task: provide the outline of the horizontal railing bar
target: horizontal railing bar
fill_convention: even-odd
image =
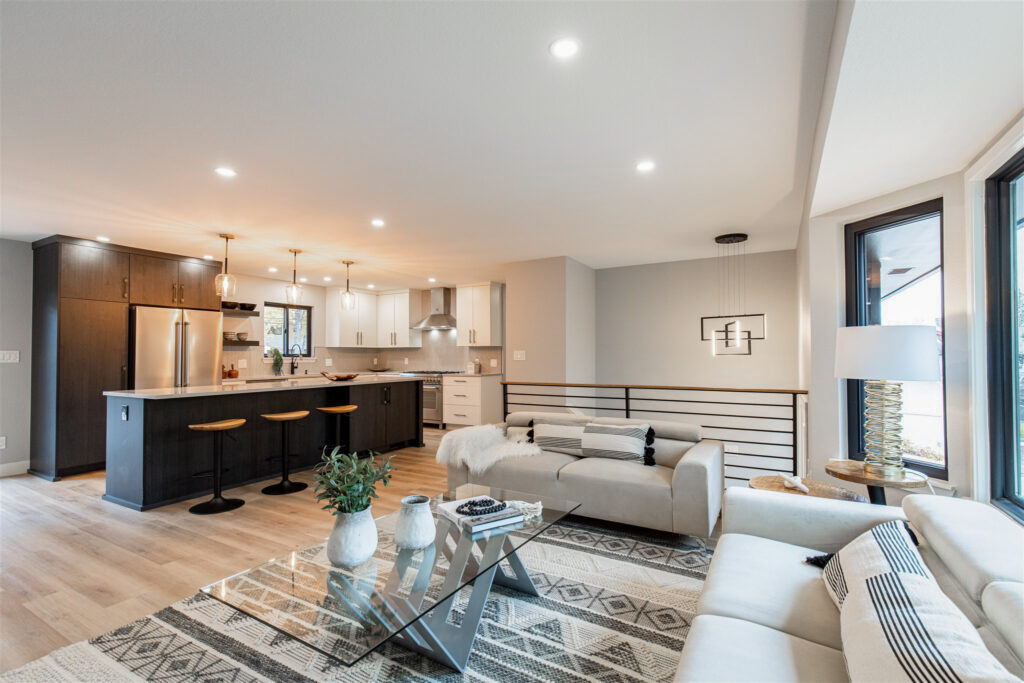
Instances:
[[[715,440],[722,441],[728,443],[739,443],[755,445],[777,446],[781,447],[792,448],[796,447],[792,444],[780,443],[766,442],[743,440],[727,438],[720,439],[712,439]]]
[[[782,421],[792,421],[792,418],[767,418],[760,416],[728,415],[709,413],[697,413],[685,411],[671,411],[648,409],[642,409],[630,408],[631,413],[652,413],[682,415],[700,415],[716,417],[733,417],[747,419],[774,419]],[[593,406],[584,406],[560,404],[525,403],[511,402],[515,405],[531,407],[545,407],[570,408],[584,410],[606,410],[622,412],[626,412],[627,408],[620,408]],[[708,425],[700,425],[706,429],[721,429],[737,431],[748,431],[768,433],[791,434],[793,430],[775,430],[747,427]]]
[[[761,471],[776,472],[783,472],[788,473],[789,469],[778,470],[776,469],[744,465],[725,463],[725,467],[741,467],[745,469],[753,469]]]
[[[768,455],[745,453],[730,451],[724,451],[724,454],[729,455],[737,455],[749,457],[766,458],[779,459],[791,461],[794,455],[783,456],[773,455]],[[780,447],[793,449],[792,445],[780,445]]]
[[[791,404],[782,404],[751,402],[731,401],[719,401],[695,399],[677,399],[653,398],[630,396],[630,402],[650,401],[680,403],[700,403],[722,405],[739,405],[765,407],[773,407],[792,408]],[[507,391],[507,396],[525,396],[567,398],[578,398],[625,401],[625,396],[586,396],[563,394],[544,394]]]
[[[546,386],[592,388],[606,388],[668,390],[697,391],[713,391],[747,393],[764,393],[787,394],[808,394],[807,390],[791,389],[754,389],[711,387],[673,386],[651,385],[598,384],[578,383],[525,382],[520,381],[502,381],[503,385],[522,386]]]

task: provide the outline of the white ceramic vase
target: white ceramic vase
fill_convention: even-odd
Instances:
[[[430,511],[430,499],[423,495],[412,495],[402,499],[400,509],[395,528],[395,542],[398,547],[404,549],[418,549],[426,547],[433,543],[435,538],[435,524],[433,516]]]
[[[376,525],[372,515],[372,506],[361,511],[353,513],[338,513],[335,517],[335,522],[326,546],[326,556],[332,565],[345,568],[356,567],[369,559],[377,548],[378,538]]]

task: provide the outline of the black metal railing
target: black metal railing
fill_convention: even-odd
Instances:
[[[503,386],[503,414],[519,411],[556,411],[592,415],[684,422],[701,426],[703,437],[724,441],[727,484],[744,485],[751,477],[779,472],[797,474],[799,457],[803,442],[801,411],[807,392],[803,390],[749,389],[705,387],[504,381]]]

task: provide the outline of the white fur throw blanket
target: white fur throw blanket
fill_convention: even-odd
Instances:
[[[524,440],[511,440],[507,438],[505,430],[498,426],[490,425],[471,426],[448,432],[442,439],[435,457],[439,463],[451,466],[465,466],[473,474],[482,474],[497,462],[509,458],[539,455],[543,451],[539,446]]]

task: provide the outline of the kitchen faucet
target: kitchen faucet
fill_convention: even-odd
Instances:
[[[290,374],[294,375],[296,371],[298,363],[297,360],[298,355],[292,355],[295,349],[298,348],[298,353],[301,354],[302,348],[298,343],[294,343],[289,349],[289,354],[291,355],[290,366]]]

